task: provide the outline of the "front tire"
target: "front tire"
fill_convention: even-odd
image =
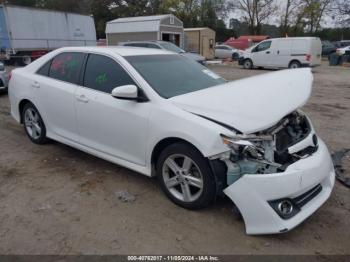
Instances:
[[[253,67],[253,63],[251,59],[246,59],[245,61],[244,59],[243,65],[244,69],[252,69]]]
[[[175,143],[163,150],[157,162],[156,171],[157,169],[157,176],[163,191],[174,203],[184,208],[194,210],[205,208],[211,204],[216,199],[216,186],[215,179],[207,159],[203,157],[199,151],[190,145],[185,143]]]
[[[22,111],[22,118],[24,126],[25,131],[30,140],[34,143],[40,145],[44,144],[48,142],[48,140],[46,136],[46,128],[44,123],[40,115],[40,114],[34,105],[30,103],[27,103],[24,107]]]

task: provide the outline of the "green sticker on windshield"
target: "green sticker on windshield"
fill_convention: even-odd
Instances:
[[[106,73],[100,75],[95,79],[97,80],[95,80],[97,84],[101,85],[107,82],[108,80]]]

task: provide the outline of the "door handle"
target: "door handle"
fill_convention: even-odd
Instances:
[[[39,83],[35,81],[31,86],[34,88],[40,88],[40,84]]]
[[[277,52],[278,56],[280,53],[279,49]]]
[[[79,102],[86,103],[90,102],[89,101],[89,99],[84,95],[77,95],[76,98]]]
[[[270,54],[270,51],[266,51],[266,54]]]

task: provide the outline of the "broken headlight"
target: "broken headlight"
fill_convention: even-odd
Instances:
[[[238,160],[243,158],[267,164],[274,166],[280,166],[280,165],[271,161],[273,159],[267,159],[265,150],[264,143],[273,143],[273,136],[267,135],[260,135],[262,136],[254,135],[240,135],[228,136],[221,134],[222,142],[232,149],[232,155],[235,159],[233,160]]]

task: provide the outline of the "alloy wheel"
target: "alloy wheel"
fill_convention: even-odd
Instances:
[[[42,127],[40,122],[40,118],[38,112],[36,112],[33,108],[29,108],[25,111],[24,116],[24,123],[28,134],[31,138],[35,140],[40,138],[42,131]]]
[[[163,164],[162,173],[165,185],[168,190],[173,196],[181,201],[186,202],[192,202],[197,200],[202,194],[204,185],[203,176],[199,168],[193,160],[190,157],[180,154],[169,156]]]

